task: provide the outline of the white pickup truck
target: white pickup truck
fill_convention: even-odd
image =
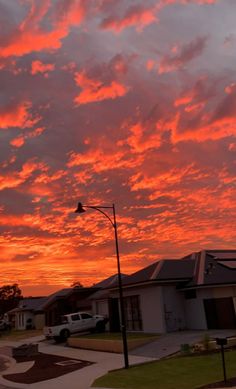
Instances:
[[[94,331],[101,332],[105,330],[105,326],[108,320],[108,319],[103,316],[99,315],[92,315],[86,312],[76,312],[78,313],[67,314],[62,316],[59,325],[52,326],[48,327],[44,327],[43,332],[46,338],[49,339],[53,338],[55,340],[63,340],[67,339],[70,335],[78,332],[89,331]]]

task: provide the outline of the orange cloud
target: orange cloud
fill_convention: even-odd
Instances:
[[[107,150],[103,150],[100,148],[94,148],[83,154],[79,153],[71,153],[69,160],[67,164],[68,167],[81,166],[88,166],[90,170],[91,175],[91,171],[99,173],[111,170],[131,167],[137,165],[138,163],[137,159],[129,158],[125,158],[124,152],[118,151],[112,146],[110,152]],[[85,177],[91,177],[90,176]]]
[[[236,120],[235,116],[236,96],[236,90],[235,83],[230,83],[224,90],[226,94],[222,94],[222,84],[220,87],[220,92],[217,87],[218,81],[214,80],[209,84],[207,78],[201,77],[195,84],[193,88],[184,92],[175,100],[174,105],[178,108],[184,106],[184,110],[178,110],[179,120],[175,126],[171,127],[172,131],[172,140],[174,143],[185,140],[189,140],[201,142],[211,139],[212,140],[218,140],[227,137],[236,135]]]
[[[225,88],[225,92],[228,94],[233,94],[236,90],[236,83],[232,83],[226,87]]]
[[[10,144],[15,147],[18,148],[22,147],[25,143],[25,140],[29,138],[33,138],[38,136],[42,134],[44,132],[45,128],[43,127],[39,127],[34,130],[23,135],[22,134],[15,138],[10,141]]]
[[[119,18],[111,16],[104,19],[101,24],[101,29],[109,29],[114,31],[117,33],[121,32],[124,29],[130,27],[136,27],[137,31],[142,31],[144,27],[145,27],[157,21],[157,18],[155,14],[157,10],[157,7],[152,7],[146,8],[142,6],[138,5],[137,6],[133,6],[128,9],[124,16]]]
[[[143,123],[139,122],[129,128],[129,132],[132,134],[126,139],[118,142],[118,145],[128,145],[134,153],[144,153],[149,150],[152,149],[157,148],[160,146],[162,133],[157,127],[155,124],[155,128],[151,128],[150,122],[146,127]],[[152,129],[152,131],[149,130]]]
[[[210,123],[205,119],[205,123],[203,119],[203,121],[199,123],[198,127],[194,129],[190,126],[185,125],[184,131],[183,129],[182,132],[178,126],[172,128],[172,140],[174,143],[189,140],[193,140],[198,142],[202,142],[210,139],[213,140],[218,140],[225,137],[229,136],[236,135],[236,118],[232,117],[225,117],[220,119],[215,120]]]
[[[135,174],[130,178],[131,190],[136,191],[142,189],[156,190],[157,189],[160,191],[159,194],[166,189],[170,192],[174,187],[182,181],[187,178],[191,178],[191,180],[196,181],[203,177],[203,172],[200,171],[200,169],[196,168],[193,163],[191,163],[185,167],[178,168],[174,168],[170,170],[163,172],[156,173],[155,175],[150,176],[149,172],[139,172]]]
[[[77,105],[83,104],[87,104],[93,102],[97,102],[109,99],[115,99],[122,96],[126,95],[129,88],[117,81],[111,81],[110,84],[106,85],[102,82],[96,79],[92,79],[86,76],[85,72],[79,72],[81,73],[76,73],[75,78],[76,84],[82,88],[82,90],[78,96],[74,100]]]
[[[26,101],[22,102],[14,105],[12,104],[7,106],[0,110],[0,128],[2,129],[6,129],[12,127],[17,127],[24,128],[31,127],[37,123],[40,119],[40,117],[33,117],[31,113],[29,111],[32,105],[30,102]]]
[[[175,107],[179,107],[180,106],[189,104],[192,100],[193,98],[193,94],[191,93],[187,93],[189,94],[185,94],[175,100],[174,105]]]
[[[175,100],[174,105],[175,107],[184,106],[185,106],[184,110],[186,111],[184,112],[192,112],[200,110],[204,108],[205,104],[205,102],[203,101],[199,101],[195,103],[194,102],[195,94],[195,90],[193,89],[188,92]]]
[[[205,47],[207,38],[205,37],[198,37],[189,43],[185,45],[183,45],[178,53],[171,55],[165,55],[160,61],[158,73],[161,74],[177,70],[181,68],[186,64],[201,54]]]
[[[60,179],[67,174],[66,173],[64,170],[60,170],[54,173],[50,176],[49,174],[45,173],[38,175],[35,180],[35,183],[44,183],[44,184],[59,180]]]
[[[41,163],[37,163],[33,160],[29,160],[23,164],[22,169],[19,171],[0,175],[0,190],[2,190],[8,188],[15,188],[22,184],[23,183],[31,176],[34,171],[43,169],[46,167]]]
[[[15,138],[10,141],[10,144],[15,147],[18,148],[22,147],[24,145],[25,141],[25,140],[24,136],[19,136]]]
[[[44,50],[58,50],[62,45],[61,40],[66,37],[69,33],[71,26],[79,25],[85,17],[85,3],[81,0],[74,0],[66,2],[61,2],[61,5],[57,15],[54,14],[51,19],[54,19],[54,24],[50,31],[43,30],[40,26],[40,24],[49,11],[52,4],[50,0],[42,0],[39,2],[36,0],[32,0],[30,9],[28,14],[11,36],[9,36],[6,44],[0,48],[1,57],[6,58],[10,56],[23,56],[23,55]]]
[[[27,134],[27,137],[32,138],[36,137],[40,135],[45,131],[45,127],[40,127],[36,128],[36,129],[32,131]]]
[[[107,17],[101,22],[100,27],[105,30],[110,29],[116,33],[120,33],[125,29],[131,27],[135,27],[138,32],[142,31],[145,27],[153,23],[158,21],[157,15],[161,10],[167,6],[175,4],[181,4],[185,5],[191,3],[196,3],[200,5],[207,4],[213,4],[218,0],[160,0],[156,5],[149,7],[145,7],[141,5],[136,5],[132,6],[125,12],[123,16],[112,15]]]
[[[151,59],[149,59],[146,63],[146,69],[149,71],[153,70],[153,69],[155,65],[155,61]]]
[[[200,5],[207,5],[214,4],[219,0],[161,0],[161,3],[163,6],[175,4],[187,4],[196,3]]]
[[[36,60],[32,62],[31,67],[31,74],[34,75],[38,73],[43,73],[48,74],[48,72],[53,71],[55,69],[55,65],[53,64],[45,64],[38,60]]]

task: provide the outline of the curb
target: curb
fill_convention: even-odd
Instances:
[[[16,360],[13,358],[3,354],[0,354],[0,358],[5,359],[3,360],[7,361],[7,365],[5,369],[4,367],[4,369],[0,371],[0,375],[1,375],[6,372],[9,368],[13,367],[16,363]]]

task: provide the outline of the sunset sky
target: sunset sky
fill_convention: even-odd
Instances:
[[[81,216],[74,213],[78,202],[94,205],[116,205],[122,272],[129,274],[161,258],[177,258],[205,248],[236,249],[236,0],[0,0],[0,97],[0,225],[1,285],[17,282],[25,295],[45,295],[78,281],[87,287],[117,272],[113,228],[99,212],[89,210]]]

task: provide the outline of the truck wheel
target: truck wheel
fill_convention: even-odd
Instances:
[[[63,340],[67,340],[68,337],[69,339],[70,335],[70,331],[67,329],[65,329],[61,331],[60,334],[60,338]]]
[[[96,331],[99,332],[104,332],[105,330],[105,323],[103,321],[99,321],[96,325]]]

